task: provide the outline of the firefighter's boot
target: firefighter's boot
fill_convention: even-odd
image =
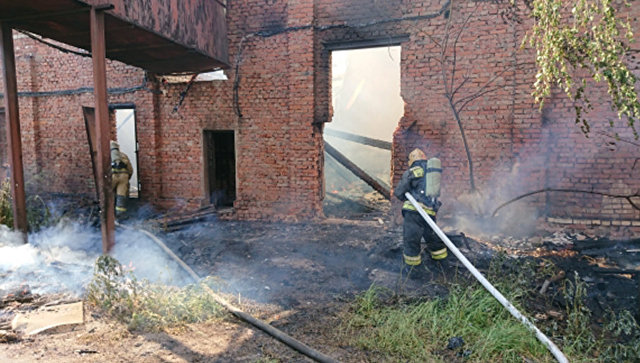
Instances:
[[[127,209],[127,197],[123,195],[117,195],[116,198],[116,207],[115,205],[116,217],[119,219],[123,218],[126,213]]]

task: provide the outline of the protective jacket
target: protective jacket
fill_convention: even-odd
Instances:
[[[394,191],[394,195],[401,200],[404,201],[403,207],[403,211],[407,210],[416,211],[415,207],[409,202],[405,196],[405,193],[408,192],[415,198],[427,213],[432,216],[435,216],[441,204],[436,197],[426,195],[427,183],[426,177],[428,169],[426,160],[416,160],[408,170],[404,172],[400,181]]]
[[[119,145],[115,142],[111,142],[111,161],[112,183],[112,187],[116,193],[116,214],[119,215],[127,211],[127,201],[129,190],[129,180],[133,173],[133,168],[126,154],[122,153],[119,149]]]
[[[421,239],[425,240],[432,259],[441,260],[447,257],[447,248],[419,214],[411,202],[407,200],[405,193],[409,192],[424,210],[435,222],[437,212],[442,203],[437,198],[440,192],[427,194],[427,172],[434,172],[441,173],[441,169],[431,170],[427,167],[428,163],[423,153],[419,151],[420,158],[414,161],[410,154],[410,168],[404,172],[400,181],[394,190],[394,195],[404,202],[402,212],[404,218],[403,229],[403,258],[405,266],[414,267],[422,263],[420,254],[421,248]],[[437,187],[439,191],[439,180]]]

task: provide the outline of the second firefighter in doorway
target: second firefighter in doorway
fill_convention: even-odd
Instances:
[[[432,229],[422,217],[410,201],[404,196],[407,191],[418,201],[420,206],[435,222],[437,212],[441,204],[438,198],[440,194],[440,179],[442,170],[440,160],[436,158],[428,159],[421,149],[414,149],[409,156],[409,169],[405,171],[399,183],[394,191],[394,195],[404,202],[402,209],[403,221],[403,268],[402,272],[403,278],[409,277],[413,279],[420,278],[426,275],[427,269],[422,263],[421,252],[421,238],[425,240],[431,259],[438,261],[443,260],[447,257],[447,248]]]
[[[116,216],[121,217],[127,210],[127,203],[129,191],[129,181],[134,171],[127,155],[120,151],[118,143],[114,141],[110,141],[110,146],[112,181],[112,187],[116,194],[116,204],[115,208],[116,212]]]

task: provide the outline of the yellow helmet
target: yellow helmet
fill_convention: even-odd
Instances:
[[[117,142],[113,140],[111,140],[110,143],[110,149],[119,149],[119,146]]]
[[[411,166],[415,161],[422,160],[427,160],[427,158],[423,151],[417,148],[416,147],[409,155],[409,166]]]

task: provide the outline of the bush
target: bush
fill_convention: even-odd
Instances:
[[[109,256],[100,256],[96,262],[93,280],[89,285],[87,298],[89,303],[117,320],[126,324],[130,330],[149,331],[158,331],[168,327],[180,326],[189,323],[200,322],[223,315],[223,309],[206,290],[208,286],[205,281],[182,288],[164,286],[151,284],[147,281],[138,281],[132,273],[126,271],[118,261]]]
[[[29,193],[26,199],[27,217],[27,222],[29,227],[29,231],[36,231],[45,226],[51,225],[54,221],[50,210],[48,206],[40,196],[36,194]],[[0,223],[12,227],[13,225],[13,211],[12,207],[13,203],[10,178],[5,178],[0,185]]]

